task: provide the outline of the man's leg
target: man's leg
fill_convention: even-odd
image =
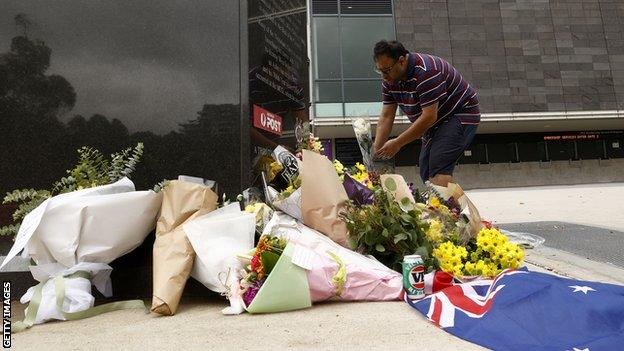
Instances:
[[[446,187],[453,180],[452,176],[455,165],[465,149],[471,142],[476,130],[476,125],[462,125],[459,118],[453,116],[439,126],[431,142],[429,158],[429,179],[433,184]]]
[[[430,179],[430,182],[436,185],[446,187],[448,186],[448,183],[452,182],[452,175],[442,174],[438,173]]]

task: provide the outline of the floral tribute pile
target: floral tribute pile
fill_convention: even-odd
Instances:
[[[338,160],[331,161],[337,177],[343,185],[348,198],[341,208],[338,218],[346,224],[348,232],[348,248],[365,255],[371,255],[388,267],[401,273],[401,263],[405,255],[418,254],[422,256],[427,272],[443,271],[458,277],[493,277],[506,268],[516,269],[523,263],[524,253],[521,247],[513,243],[500,231],[481,219],[472,206],[466,205],[470,202],[464,193],[447,193],[447,189],[430,184],[422,194],[411,184],[406,184],[401,176],[385,174],[375,169],[369,155],[367,165],[358,163],[348,168]],[[274,198],[291,215],[293,206],[300,210],[306,200],[301,198],[301,177],[294,176],[280,186],[274,182],[277,194]],[[322,154],[324,151],[318,139],[311,135],[301,148]],[[364,137],[362,148],[364,153],[371,147]],[[278,160],[273,160],[267,171],[275,170]],[[301,153],[296,152],[299,164],[305,163]],[[392,177],[393,181],[389,184],[387,177]],[[398,188],[410,190],[402,192]]]

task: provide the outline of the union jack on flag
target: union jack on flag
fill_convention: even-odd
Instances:
[[[624,286],[568,279],[548,274],[532,272],[525,268],[518,270],[506,270],[493,279],[453,284],[422,299],[406,302],[423,314],[426,318],[446,331],[471,342],[496,350],[619,350],[624,342]]]

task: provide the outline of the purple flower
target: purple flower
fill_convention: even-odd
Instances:
[[[257,280],[252,283],[252,285],[244,292],[243,296],[243,300],[246,306],[249,306],[252,302],[264,282],[264,280],[260,281]]]
[[[354,201],[355,204],[361,206],[361,205],[372,204],[374,201],[374,195],[373,191],[366,186],[351,177],[348,172],[344,174],[343,186],[350,200]]]

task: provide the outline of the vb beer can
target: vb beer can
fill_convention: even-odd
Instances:
[[[403,279],[403,285],[408,297],[412,300],[421,299],[425,297],[425,284],[424,280],[425,270],[424,263],[420,255],[406,255],[402,263]]]

